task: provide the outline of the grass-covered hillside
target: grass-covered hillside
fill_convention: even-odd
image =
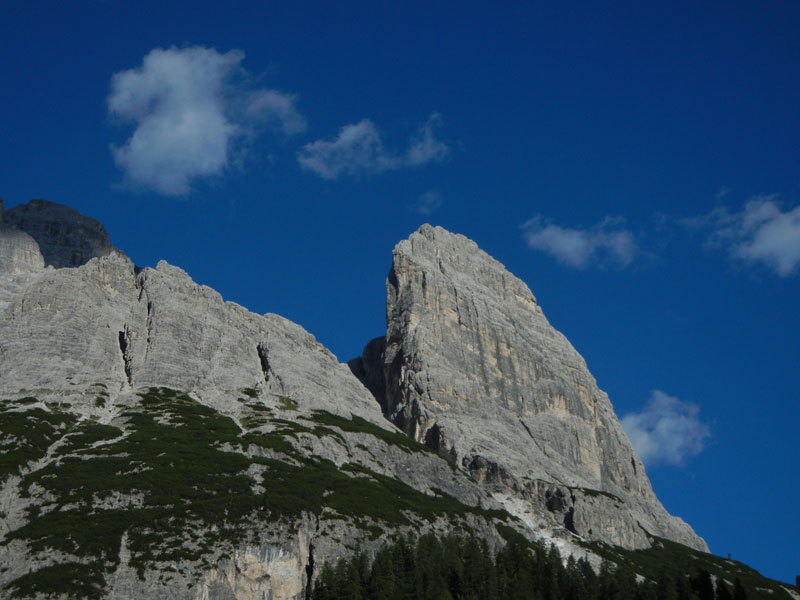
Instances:
[[[127,563],[143,577],[147,571],[161,571],[166,578],[173,569],[207,569],[213,557],[244,543],[259,543],[259,528],[278,522],[290,525],[306,514],[326,520],[342,520],[374,540],[398,527],[415,527],[424,522],[470,515],[506,516],[470,507],[442,492],[427,494],[356,461],[339,464],[303,451],[303,440],[326,437],[348,453],[348,434],[357,433],[362,450],[378,444],[394,446],[404,453],[430,453],[427,449],[399,433],[388,431],[355,416],[350,419],[323,412],[296,416],[291,399],[283,397],[270,409],[245,391],[238,399],[243,417],[237,421],[195,401],[186,394],[161,388],[142,393],[137,404],[122,411],[112,426],[76,416],[68,406],[43,405],[33,398],[3,403],[0,415],[3,449],[0,473],[7,486],[14,482],[19,496],[27,502],[22,525],[5,533],[0,545],[26,549],[32,566],[26,573],[6,581],[3,592],[12,599],[44,594],[62,594],[76,598],[103,598],[108,576],[118,567],[124,544]]]
[[[431,463],[455,481],[467,477],[433,452],[405,436],[355,416],[349,418],[321,411],[301,412],[291,397],[279,396],[266,403],[254,389],[243,389],[229,401],[237,409],[225,415],[179,391],[155,387],[112,409],[109,395],[100,387],[86,403],[110,416],[104,423],[64,403],[44,403],[33,397],[0,402],[0,483],[4,500],[0,541],[0,598],[105,598],[121,565],[150,585],[180,581],[192,586],[221,559],[245,545],[263,546],[272,531],[293,532],[309,519],[316,524],[303,575],[305,590],[314,600],[375,598],[597,600],[720,600],[754,598],[791,599],[784,586],[766,579],[748,567],[657,538],[651,550],[631,551],[600,544],[586,546],[605,561],[598,573],[586,561],[564,560],[553,550],[526,539],[514,530],[515,520],[506,513],[472,507],[432,485],[412,487],[385,468],[386,456],[395,456],[395,468],[412,470]],[[326,536],[340,555],[312,554]],[[470,525],[479,521],[494,533],[494,544]],[[415,535],[441,522],[440,535]],[[333,448],[325,458],[319,448]]]

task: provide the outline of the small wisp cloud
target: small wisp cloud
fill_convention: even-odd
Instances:
[[[306,128],[305,118],[296,110],[296,97],[273,90],[248,88],[247,72],[240,66],[245,54],[237,49],[222,54],[214,49],[196,46],[184,48],[155,49],[146,55],[140,67],[119,72],[112,76],[108,105],[110,115],[135,126],[132,134],[121,146],[111,146],[115,162],[124,172],[127,181],[135,186],[154,190],[165,195],[186,195],[195,179],[219,174],[228,166],[234,144],[271,126],[289,135],[301,132]]]
[[[725,247],[734,258],[750,263],[759,263],[766,266],[779,276],[786,277],[797,274],[800,263],[800,205],[783,211],[775,194],[755,197],[746,203],[742,211],[732,212],[724,208],[717,209],[701,219],[702,224],[710,224],[712,232],[709,242],[712,246]]]
[[[364,119],[355,124],[350,124],[343,127],[335,138],[319,140],[306,144],[298,155],[298,161],[301,166],[327,180],[333,180],[343,176],[356,176],[380,173],[386,171],[421,166],[428,163],[442,161],[448,156],[450,149],[446,143],[436,137],[435,130],[440,125],[440,116],[434,113],[422,126],[417,134],[412,137],[406,150],[400,153],[395,153],[385,150],[380,132],[371,120]]]
[[[426,216],[431,214],[439,208],[441,207],[444,201],[440,193],[435,190],[428,190],[421,194],[416,203],[416,210],[421,214]]]
[[[662,463],[681,467],[687,459],[700,453],[703,449],[710,435],[710,431],[699,419],[699,406],[690,402],[682,401],[659,390],[654,390],[650,399],[643,411],[622,416],[621,423],[640,459],[648,466]]]
[[[551,255],[563,264],[575,268],[584,268],[592,264],[611,262],[624,267],[631,263],[637,251],[637,247],[633,234],[622,226],[623,219],[608,217],[596,225],[586,228],[571,228],[554,224],[539,214],[522,225],[524,238],[528,246]]]

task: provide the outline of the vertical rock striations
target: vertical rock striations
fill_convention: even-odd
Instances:
[[[392,268],[387,280],[387,336],[369,343],[356,370],[378,399],[386,416],[410,436],[432,448],[491,488],[512,512],[531,522],[545,517],[582,536],[632,548],[648,547],[646,531],[700,549],[708,548],[686,523],[668,514],[654,494],[643,467],[621,427],[606,394],[599,390],[579,353],[548,322],[528,287],[466,237],[452,234],[441,228],[425,225],[394,248]]]
[[[0,198],[0,312],[6,307],[11,299],[43,271],[45,264],[38,244],[34,238],[5,221],[2,198]]]
[[[36,241],[28,234],[0,222],[0,275],[7,276],[36,271],[44,268],[44,261]]]

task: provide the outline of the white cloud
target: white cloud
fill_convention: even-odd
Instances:
[[[713,229],[710,244],[727,246],[733,257],[753,263],[763,263],[780,276],[785,277],[796,273],[800,264],[800,206],[783,211],[776,200],[776,195],[756,197],[747,202],[743,210],[734,214],[725,209],[717,209],[705,219],[711,221]]]
[[[439,208],[444,202],[440,194],[434,190],[428,190],[419,197],[416,204],[416,208],[419,213],[423,215],[429,215]]]
[[[733,190],[729,187],[723,186],[718,191],[716,195],[716,200],[720,200],[730,194]]]
[[[305,168],[314,172],[325,179],[336,179],[342,174],[357,175],[362,172],[385,170],[389,167],[379,134],[373,123],[367,118],[358,123],[344,126],[337,138],[331,141],[319,140],[306,144],[298,157],[299,163]]]
[[[305,119],[295,108],[296,96],[271,90],[261,90],[253,93],[249,99],[247,110],[247,114],[253,117],[275,123],[287,134],[295,134],[304,132],[308,126]]]
[[[233,144],[246,134],[251,135],[263,124],[275,124],[286,133],[295,133],[305,129],[305,121],[295,108],[294,96],[271,90],[249,90],[242,81],[234,82],[234,75],[247,75],[240,64],[245,55],[240,51],[234,50],[221,54],[213,49],[200,47],[174,48],[154,49],[144,57],[141,67],[119,72],[112,76],[108,105],[109,113],[133,123],[136,129],[121,147],[111,147],[117,165],[123,169],[130,182],[167,195],[186,194],[194,178],[219,174],[228,164]]]
[[[584,229],[563,227],[551,223],[540,215],[529,220],[523,225],[524,237],[529,247],[548,253],[564,264],[577,268],[582,268],[599,259],[609,259],[623,266],[630,265],[637,250],[637,245],[631,232],[621,227],[622,218],[607,218],[592,227]]]
[[[380,133],[372,121],[368,119],[364,119],[357,123],[344,126],[336,138],[328,140],[319,140],[306,144],[298,156],[298,161],[302,167],[315,173],[325,179],[332,180],[344,175],[355,176],[424,165],[429,162],[442,161],[449,153],[449,146],[435,137],[435,128],[439,125],[440,117],[434,113],[420,129],[417,135],[412,138],[406,151],[400,154],[394,154],[385,150]]]
[[[405,164],[412,166],[422,165],[431,162],[444,160],[448,155],[450,151],[449,146],[435,137],[435,129],[441,125],[441,116],[435,112],[420,129],[418,135],[413,138],[409,147],[406,153]]]
[[[686,458],[699,454],[703,450],[706,440],[711,436],[708,428],[698,419],[699,407],[693,403],[682,401],[659,390],[654,390],[650,400],[642,412],[625,415],[620,421],[641,460],[648,465],[663,463],[679,466],[683,465]]]

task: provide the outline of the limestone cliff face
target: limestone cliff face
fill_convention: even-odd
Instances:
[[[644,530],[703,550],[708,547],[683,521],[668,514],[655,497],[642,464],[621,427],[607,395],[599,389],[578,352],[548,322],[528,287],[469,239],[426,224],[394,248],[392,268],[387,280],[387,335],[368,344],[361,361],[362,377],[381,402],[385,415],[410,436],[430,446],[488,486],[521,518],[531,511],[554,517],[570,530],[582,536],[634,549],[650,545]]]
[[[36,241],[28,234],[0,222],[0,269],[0,274],[9,275],[38,270],[44,268],[44,261]]]
[[[0,197],[0,312],[6,307],[10,298],[26,286],[43,271],[45,264],[38,244],[33,237],[13,226],[4,222],[3,201]]]
[[[234,303],[224,301],[215,290],[195,283],[184,271],[163,261],[154,268],[139,269],[123,254],[110,245],[101,224],[61,205],[35,200],[5,212],[5,223],[11,223],[13,215],[46,238],[38,239],[13,226],[0,224],[0,259],[0,278],[4,269],[29,275],[12,286],[10,274],[3,286],[7,305],[0,315],[0,393],[12,394],[21,388],[65,398],[101,383],[116,395],[151,386],[163,386],[194,393],[215,403],[219,397],[249,387],[270,395],[313,400],[314,407],[341,414],[352,409],[379,422],[385,422],[372,397],[336,357],[299,326],[277,315],[257,315]],[[71,268],[43,268],[43,263],[59,263],[58,255],[71,256]],[[93,247],[94,261],[78,250]],[[57,221],[58,215],[66,215],[67,222]],[[51,251],[38,252],[43,246]]]

